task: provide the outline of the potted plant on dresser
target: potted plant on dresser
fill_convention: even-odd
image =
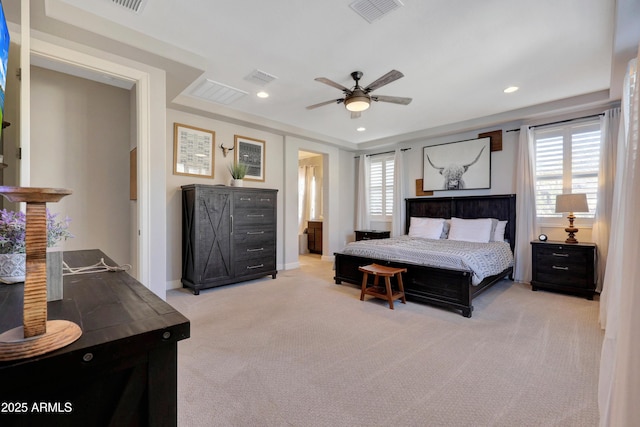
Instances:
[[[243,180],[247,172],[248,168],[246,164],[238,163],[229,164],[229,171],[232,177],[230,184],[232,186],[239,187],[243,187]]]
[[[26,255],[25,251],[26,223],[26,214],[20,211],[16,212],[3,209],[0,213],[0,283],[11,284],[25,281]],[[47,211],[47,247],[53,247],[58,243],[74,236],[68,230],[70,218],[61,221],[57,219],[57,215]],[[47,252],[47,264],[60,264],[60,277],[62,272],[62,252]]]

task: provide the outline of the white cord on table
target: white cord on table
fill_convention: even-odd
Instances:
[[[71,268],[67,263],[63,261],[63,276],[69,275],[84,274],[103,272],[110,272],[127,271],[133,267],[129,264],[125,264],[118,266],[110,266],[105,263],[103,258],[101,258],[100,262],[90,266],[81,267],[77,267]]]

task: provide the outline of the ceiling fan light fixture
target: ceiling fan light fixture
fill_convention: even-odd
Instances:
[[[356,88],[351,95],[346,98],[344,102],[346,109],[352,112],[359,112],[367,110],[370,106],[370,96],[365,92],[358,88]]]
[[[345,101],[345,105],[346,109],[352,112],[359,112],[367,110],[370,106],[369,100],[365,98],[361,99],[352,98],[350,99]]]

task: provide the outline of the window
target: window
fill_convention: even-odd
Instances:
[[[393,212],[394,171],[394,154],[389,155],[381,155],[370,158],[369,207],[371,220],[391,220]]]
[[[538,220],[544,225],[565,224],[560,220],[565,214],[555,212],[555,199],[558,194],[569,193],[586,193],[589,207],[589,213],[575,213],[576,217],[594,219],[597,200],[598,176],[600,153],[600,125],[598,120],[550,128],[546,127],[535,131],[535,137],[536,163],[535,167],[536,183],[536,208]]]

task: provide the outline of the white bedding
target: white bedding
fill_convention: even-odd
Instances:
[[[477,285],[485,278],[500,273],[513,265],[513,256],[509,243],[501,241],[497,242],[482,243],[441,239],[429,239],[405,236],[387,239],[365,240],[349,243],[341,253],[388,261],[396,261],[442,268],[468,271],[472,273],[472,284]]]

